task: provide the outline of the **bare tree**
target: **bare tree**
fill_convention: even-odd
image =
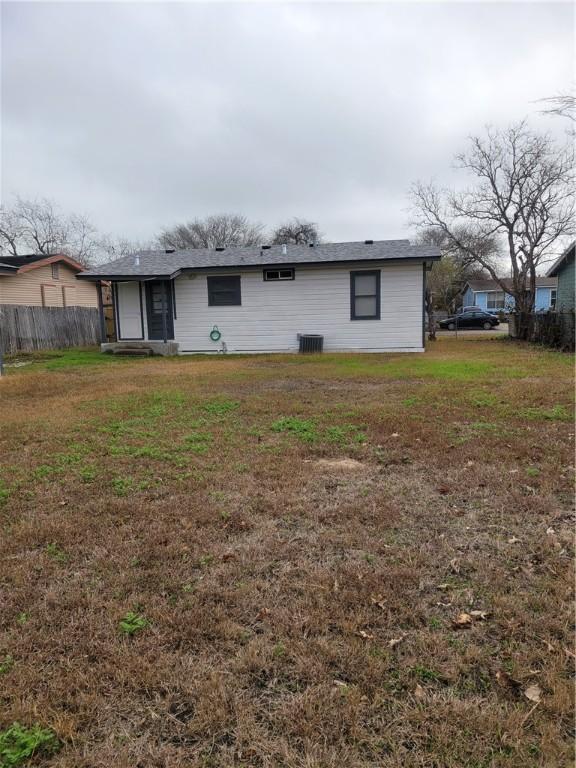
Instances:
[[[539,266],[549,259],[556,242],[574,233],[574,154],[571,146],[560,147],[546,134],[534,133],[522,122],[503,131],[488,130],[486,138],[471,137],[469,150],[456,158],[457,166],[474,177],[475,185],[461,192],[437,189],[433,184],[416,183],[411,190],[416,226],[433,229],[443,233],[449,243],[478,263],[502,289],[513,295],[517,311],[533,311],[536,290],[536,272]],[[498,252],[508,255],[511,265],[511,286],[505,285],[499,271]]]
[[[153,244],[148,242],[134,241],[120,237],[115,238],[109,235],[103,235],[98,238],[97,245],[97,252],[96,257],[98,261],[105,260],[115,260],[130,255],[139,251],[152,250]]]
[[[292,244],[305,245],[309,243],[318,243],[322,242],[322,236],[316,223],[295,217],[278,227],[272,232],[270,243],[273,244]]]
[[[555,96],[540,99],[539,102],[547,104],[546,108],[540,111],[543,114],[565,117],[571,121],[576,123],[576,96],[570,93],[562,93]]]
[[[230,214],[217,214],[208,216],[203,219],[196,219],[186,224],[177,225],[171,228],[163,230],[158,237],[159,244],[164,248],[184,249],[189,248],[213,248],[217,247],[259,245],[263,240],[263,228],[261,224],[252,222],[242,215]]]
[[[93,258],[97,248],[96,230],[85,216],[78,214],[63,215],[49,199],[26,199],[18,197],[12,205],[5,205],[0,208],[0,252],[15,256],[30,253],[51,255],[57,253],[63,253],[71,256],[85,265]]]

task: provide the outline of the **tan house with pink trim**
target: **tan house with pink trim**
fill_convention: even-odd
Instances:
[[[72,258],[63,254],[46,255],[0,256],[0,305],[36,306],[41,307],[71,307],[75,306],[97,308],[99,304],[97,286],[93,283],[77,280],[75,276],[85,268]]]

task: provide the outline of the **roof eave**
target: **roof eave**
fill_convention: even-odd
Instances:
[[[328,266],[356,264],[363,261],[374,262],[378,261],[394,263],[401,263],[409,261],[424,262],[432,262],[441,260],[441,253],[434,255],[422,255],[409,257],[336,260],[326,261],[297,261],[290,263],[284,261],[276,262],[235,264],[193,267],[182,267],[171,273],[148,273],[137,274],[81,273],[77,275],[77,279],[97,281],[101,280],[124,281],[136,280],[143,281],[157,279],[174,279],[183,273],[230,270],[255,269],[286,266],[315,266],[319,267]]]

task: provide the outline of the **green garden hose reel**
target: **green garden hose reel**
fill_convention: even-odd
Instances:
[[[218,328],[219,327],[215,325],[209,335],[211,340],[215,342],[219,341],[221,337],[221,333]]]

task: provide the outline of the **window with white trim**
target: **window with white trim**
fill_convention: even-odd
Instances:
[[[556,306],[557,302],[557,289],[551,289],[550,298],[550,306],[553,310]]]

